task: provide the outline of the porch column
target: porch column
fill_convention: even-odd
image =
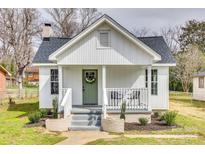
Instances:
[[[62,81],[63,83],[62,70],[62,66],[58,66],[58,77],[59,89],[58,102],[59,108],[59,112],[61,110],[60,106],[62,105],[60,104],[62,100],[62,94],[63,96],[62,91],[63,85]]]
[[[103,115],[105,119],[107,115],[106,109],[107,101],[106,86],[106,66],[103,65],[102,68],[102,87],[103,95],[102,99],[103,107]]]
[[[148,106],[148,111],[151,111],[151,69],[152,67],[151,66],[147,66],[147,70],[148,80],[148,85],[147,83],[148,87],[147,86],[148,90],[148,95],[146,96],[148,96],[147,100]]]

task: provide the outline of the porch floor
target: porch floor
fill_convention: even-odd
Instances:
[[[83,113],[88,114],[91,113],[89,114],[96,113],[101,114],[102,112],[102,106],[98,105],[74,105],[73,104],[71,113]]]

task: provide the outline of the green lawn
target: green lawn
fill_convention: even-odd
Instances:
[[[124,133],[129,134],[196,134],[200,136],[198,139],[162,139],[146,138],[148,139],[143,138],[139,138],[133,139],[127,138],[122,135],[121,137],[113,139],[101,139],[87,144],[205,144],[205,102],[192,100],[190,94],[182,93],[171,93],[170,96],[170,110],[174,110],[178,111],[178,115],[176,121],[177,124],[181,126],[180,128],[172,129],[173,130],[153,131],[127,131]]]
[[[147,138],[127,138],[122,136],[122,137],[111,139],[99,139],[99,140],[88,143],[88,145],[121,145],[132,145],[136,144],[141,145],[148,145],[146,144],[153,145],[182,145],[189,144],[187,145],[193,144],[197,144],[197,145],[201,144],[205,144],[205,140],[203,138],[193,139],[165,139]]]
[[[14,105],[8,105],[8,101],[4,101],[0,106],[0,144],[6,145],[9,144],[54,144],[66,138],[60,135],[61,134],[53,133],[48,133],[45,128],[38,127],[28,128],[24,127],[27,122],[28,124],[27,114],[38,109],[38,102],[36,98],[31,98],[33,99],[21,100],[16,100],[16,104]]]

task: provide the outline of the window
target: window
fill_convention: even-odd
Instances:
[[[158,93],[158,84],[157,79],[158,81],[157,77],[158,78],[157,74],[157,70],[155,69],[153,70],[151,70],[151,94],[153,95],[157,95]]]
[[[100,31],[99,34],[99,47],[106,48],[106,47],[110,47],[110,35],[109,31]]]
[[[29,72],[28,75],[28,77],[33,77],[33,73]]]
[[[204,88],[204,77],[199,77],[199,88]]]
[[[152,69],[151,72],[151,94],[153,95],[157,95],[158,93],[158,74],[157,69]],[[148,71],[146,68],[145,73],[145,86],[147,89],[148,85]]]
[[[145,73],[145,86],[147,89],[148,85],[148,70],[146,68]]]
[[[51,79],[50,77],[51,81],[51,94],[58,94],[59,87],[58,89],[59,86],[58,81],[58,69],[51,69],[50,74]]]

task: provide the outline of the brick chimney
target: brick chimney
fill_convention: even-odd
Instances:
[[[53,31],[50,23],[44,23],[42,34],[43,39],[44,38],[48,38],[52,36],[53,35]]]

